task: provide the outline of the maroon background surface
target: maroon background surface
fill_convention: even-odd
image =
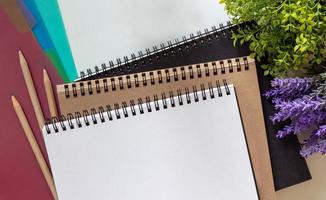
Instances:
[[[34,112],[21,70],[18,57],[18,49],[22,50],[29,65],[37,92],[45,117],[50,117],[43,82],[43,76],[42,69],[46,69],[54,85],[62,82],[55,69],[39,47],[30,30],[25,27],[17,27],[22,25],[13,22],[12,16],[8,16],[8,13],[17,17],[21,15],[12,12],[19,12],[19,10],[12,10],[13,6],[9,12],[8,7],[0,2],[0,200],[44,200],[53,199],[29,144],[12,106],[11,95],[15,95],[22,106],[44,155],[46,155],[43,138],[38,126]],[[16,18],[17,21],[22,20]]]

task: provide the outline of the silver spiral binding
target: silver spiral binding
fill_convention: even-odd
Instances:
[[[105,71],[110,70],[115,75],[119,69],[121,73],[124,69],[119,66],[125,66],[126,70],[130,73],[131,68],[136,69],[148,63],[152,63],[171,56],[175,56],[184,52],[188,52],[191,48],[197,48],[198,46],[208,44],[212,42],[212,40],[219,40],[220,38],[224,38],[228,36],[232,33],[229,28],[233,27],[242,28],[239,26],[234,25],[229,22],[225,25],[220,23],[218,27],[214,26],[210,28],[212,29],[205,28],[203,32],[198,30],[196,34],[193,33],[188,36],[183,36],[181,40],[177,39],[176,38],[173,42],[169,40],[166,44],[162,43],[158,46],[153,46],[152,49],[147,48],[143,54],[143,51],[139,51],[137,56],[134,52],[129,57],[125,55],[123,59],[117,58],[115,62],[111,60],[107,63],[103,63],[99,66],[95,66],[93,70],[89,68],[86,72],[82,71],[80,72],[80,76],[77,81],[91,76],[97,74],[101,73],[105,73]],[[247,26],[245,23],[243,26]],[[105,75],[102,76],[105,77]]]
[[[78,82],[64,85],[64,93],[66,98],[72,98],[80,96],[78,95],[84,96],[110,92],[111,91],[121,90],[140,87],[144,87],[157,84],[161,84],[164,82],[168,83],[172,81],[176,82],[189,79],[209,77],[210,76],[215,76],[219,74],[224,74],[229,73],[240,72],[243,70],[249,70],[249,65],[247,57],[240,58],[224,60],[217,62],[204,63],[203,65],[190,65],[186,67],[176,67],[171,70],[168,69],[152,71],[148,73],[140,73],[132,75],[133,81],[131,81],[130,75],[125,75],[117,77],[98,79],[92,82],[91,80],[87,81]],[[208,63],[212,66],[212,74],[210,71]],[[189,76],[186,75],[186,70],[189,72]]]
[[[151,97],[149,96],[135,100],[131,100],[128,102],[124,101],[119,104],[117,102],[113,105],[108,105],[90,109],[89,113],[86,109],[82,112],[77,112],[74,114],[70,113],[65,116],[56,117],[46,120],[45,129],[48,134],[51,134],[51,128],[55,132],[59,132],[59,128],[58,125],[60,125],[62,131],[66,131],[69,127],[71,129],[80,128],[84,126],[94,125],[108,121],[131,117],[136,115],[158,111],[164,109],[172,108],[177,106],[181,106],[195,102],[203,101],[220,97],[224,95],[230,95],[230,90],[226,81],[224,78],[222,86],[218,80],[214,83],[208,83],[208,88],[206,91],[205,85],[201,84],[199,89],[195,86],[189,89],[187,86],[182,92],[181,88],[176,91],[171,91],[167,94],[164,92],[160,94],[156,94]],[[224,87],[225,92],[223,93],[221,87]],[[194,94],[192,99],[190,94]],[[99,118],[95,117],[99,115]],[[184,93],[185,100],[183,97]]]

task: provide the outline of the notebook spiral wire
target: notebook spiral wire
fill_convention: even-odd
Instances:
[[[198,30],[197,33],[191,33],[188,37],[183,35],[182,39],[175,39],[174,42],[170,41],[162,43],[158,46],[153,46],[152,49],[146,48],[145,53],[142,51],[138,51],[137,55],[133,52],[129,57],[124,55],[123,59],[117,57],[116,62],[111,60],[107,63],[103,63],[99,66],[95,66],[93,70],[90,68],[85,71],[80,71],[80,76],[77,81],[91,76],[96,74],[103,73],[109,70],[114,74],[116,73],[116,70],[123,72],[124,70],[131,71],[131,68],[137,68],[148,63],[152,63],[161,59],[166,58],[170,56],[175,56],[185,51],[188,51],[192,48],[196,48],[201,45],[209,44],[213,40],[219,40],[220,38],[224,38],[232,34],[232,30],[230,28],[238,29],[242,29],[243,26],[251,26],[245,23],[239,26],[231,24],[231,22],[227,22],[226,26],[220,22],[219,27],[214,26],[210,28],[212,29],[205,28],[203,32]],[[125,66],[125,69],[121,67],[121,66]],[[105,77],[105,74],[102,75]]]
[[[138,98],[136,101],[131,99],[128,103],[124,101],[120,104],[116,103],[113,105],[100,106],[98,109],[94,108],[90,109],[90,112],[86,110],[72,114],[70,113],[65,116],[56,117],[46,120],[45,129],[48,134],[52,133],[50,126],[55,132],[59,132],[58,124],[64,132],[69,128],[71,129],[80,128],[84,126],[95,125],[99,123],[104,123],[107,121],[118,120],[124,118],[126,118],[140,114],[148,113],[161,110],[192,103],[206,100],[209,98],[212,99],[223,96],[222,87],[224,87],[225,95],[230,95],[230,90],[226,81],[224,78],[222,86],[218,80],[214,83],[208,83],[208,90],[206,90],[205,85],[201,84],[200,88],[193,86],[190,90],[187,86],[183,92],[179,89],[176,91],[169,91],[169,93],[154,94],[152,99],[148,96],[144,98]],[[189,95],[193,93],[193,98]],[[185,99],[182,97],[184,92]],[[162,107],[160,107],[160,102],[162,103]],[[96,116],[98,113],[99,119]]]
[[[205,63],[202,65],[192,65],[181,67],[176,67],[170,70],[169,69],[152,71],[148,73],[139,73],[131,75],[126,75],[115,77],[107,78],[85,81],[78,82],[64,85],[64,92],[66,98],[74,98],[79,96],[92,95],[104,93],[111,91],[121,90],[140,87],[144,87],[157,84],[161,84],[164,82],[168,83],[174,81],[178,81],[190,79],[194,79],[195,77],[202,78],[216,75],[229,73],[240,72],[243,70],[249,70],[249,65],[247,57],[243,57],[241,58],[237,58],[233,60],[229,59],[216,62]],[[210,71],[209,67],[209,63],[212,67]],[[188,76],[186,73],[187,70]]]

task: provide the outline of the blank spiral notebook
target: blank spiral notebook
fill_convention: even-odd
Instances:
[[[115,61],[105,60],[106,62],[81,72],[79,80],[88,80],[125,75],[133,73],[137,73],[160,70],[173,67],[193,65],[200,63],[207,63],[223,59],[227,59],[249,55],[250,53],[247,43],[241,46],[234,47],[231,37],[231,32],[236,32],[238,28],[242,28],[246,26],[250,26],[251,23],[243,24],[239,27],[229,24],[216,28],[214,27],[210,30],[205,28],[204,32],[199,32],[190,35],[189,39],[176,39],[170,42],[160,45],[160,48],[155,46],[150,49],[146,49],[145,53],[142,51],[136,52],[130,56],[119,59]],[[311,176],[305,160],[299,154],[300,145],[296,136],[288,137],[286,142],[275,137],[277,130],[274,124],[270,121],[269,116],[273,115],[275,111],[272,104],[263,98],[262,101],[267,134],[273,171],[273,175],[276,191],[311,179]],[[252,71],[251,75],[257,77],[249,81],[255,83],[258,75],[259,84],[249,84],[249,88],[260,89],[261,93],[266,92],[269,88],[271,77],[265,76],[260,68],[262,62],[257,62],[257,73]],[[237,82],[242,86],[244,81],[241,77]],[[235,76],[233,80],[238,79]],[[291,159],[291,163],[287,162]]]
[[[224,82],[225,86],[205,88],[206,90],[196,91],[191,88],[179,88],[184,91],[184,95],[176,91],[172,91],[168,94],[156,94],[163,97],[150,102],[140,98],[133,103],[128,103],[119,108],[108,108],[100,112],[82,116],[67,115],[65,121],[48,123],[43,130],[46,145],[59,199],[64,200],[70,199],[87,200],[117,199],[122,200],[178,200],[182,199],[193,200],[209,200],[222,199],[235,200],[242,199],[259,200],[250,161],[235,92],[233,85],[228,85]]]
[[[182,0],[178,1],[168,0],[160,0],[153,3],[148,0],[127,1],[123,0],[97,0],[90,2],[82,2],[75,0],[68,1],[58,0],[77,68],[81,72],[79,80],[90,80],[158,70],[175,67],[193,65],[237,57],[246,56],[250,53],[248,46],[234,47],[230,32],[237,31],[237,27],[231,24],[214,26],[219,23],[227,24],[228,17],[222,5],[215,0]],[[263,99],[268,142],[269,143],[275,189],[278,190],[311,179],[305,160],[298,154],[299,144],[296,137],[288,138],[287,143],[275,137],[276,129],[267,117],[274,112],[271,105]],[[246,84],[250,88],[254,88],[255,94],[251,99],[255,99],[256,106],[260,107],[259,89],[257,83],[256,70],[252,71],[248,70],[252,73],[233,76],[232,80],[237,80],[238,86],[243,87],[244,79],[255,84]],[[264,166],[257,164],[257,170],[265,171],[262,175],[262,182],[267,182],[268,186],[261,186],[268,189],[264,193],[268,199],[275,199],[274,189],[269,186],[274,183],[270,178],[270,172],[266,166],[266,156],[263,157]],[[259,84],[262,92],[267,90],[267,79],[261,74]],[[265,140],[265,136],[260,135],[255,140],[258,145],[262,140],[266,148],[261,152],[269,154]],[[260,126],[253,132],[265,134],[264,122],[260,122]],[[246,102],[241,95],[240,105],[253,104],[246,96]],[[85,103],[87,98],[79,99],[78,105]],[[250,89],[242,89],[244,95]],[[116,99],[114,95],[109,99]],[[257,65],[260,74],[259,63]],[[267,176],[267,181],[263,180]],[[241,27],[251,24],[245,24]]]
[[[162,92],[170,97],[170,91],[177,91],[183,95],[185,91],[178,91],[178,89],[188,87],[200,91],[213,86],[218,86],[222,84],[224,79],[234,84],[237,89],[240,109],[248,142],[259,194],[261,199],[272,200],[276,199],[273,182],[272,173],[264,124],[259,91],[256,73],[255,60],[245,57],[229,59],[197,64],[144,72],[88,81],[84,81],[68,84],[58,85],[57,90],[60,108],[62,113],[66,115],[70,113],[80,112],[80,115],[92,113],[105,109],[107,104],[113,108],[124,106],[120,102],[128,102],[132,99],[136,100],[140,98],[150,102],[154,98],[143,98],[146,97],[153,97],[154,94],[160,94],[154,97],[159,100]],[[251,113],[255,113],[254,117]]]

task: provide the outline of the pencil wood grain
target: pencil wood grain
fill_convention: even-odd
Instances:
[[[57,111],[56,104],[53,91],[52,84],[47,72],[44,68],[43,71],[43,78],[45,90],[48,103],[51,116],[52,117],[57,117]]]
[[[13,96],[11,97],[12,101],[13,107],[15,111],[23,129],[27,139],[31,147],[37,161],[40,167],[46,181],[48,185],[55,200],[59,200],[58,199],[53,179],[49,169],[44,158],[40,149],[37,143],[31,128],[20,104],[17,99]]]
[[[26,60],[22,52],[22,51],[19,50],[18,55],[19,53],[19,58],[21,67],[25,81],[28,91],[34,110],[38,123],[40,129],[42,129],[44,125],[44,117],[39,101],[36,91],[31,74]]]

